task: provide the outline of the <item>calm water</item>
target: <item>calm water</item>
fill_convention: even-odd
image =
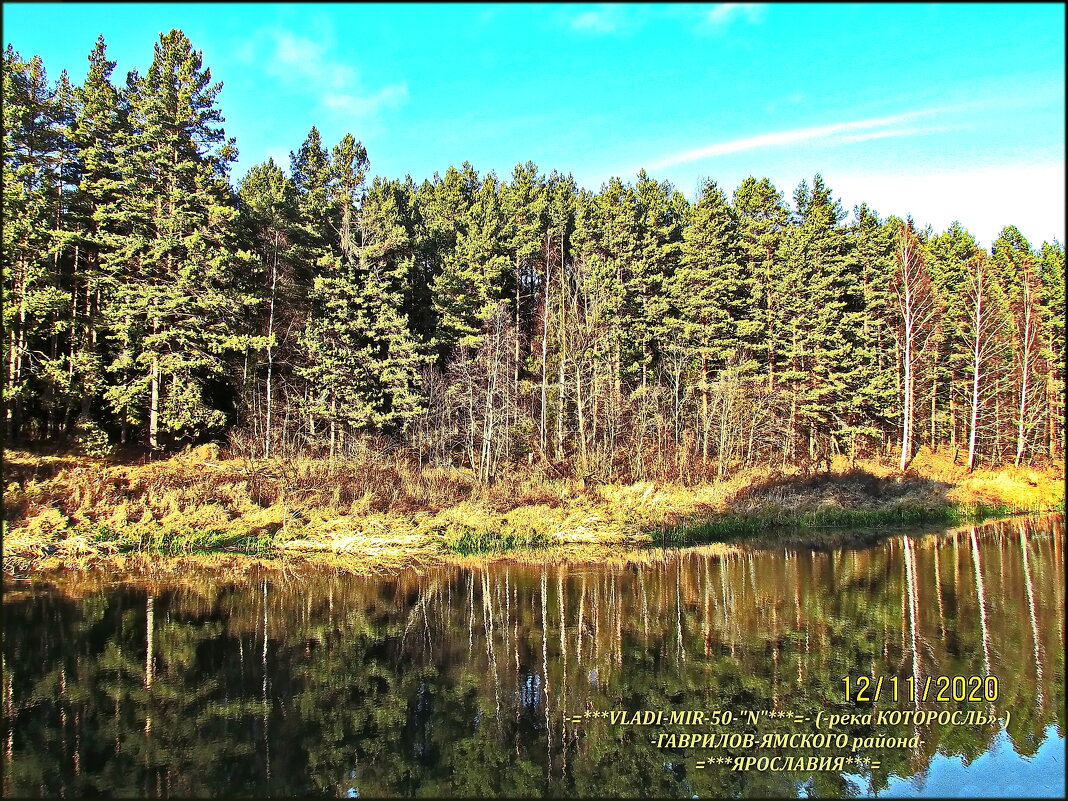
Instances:
[[[645,562],[624,565],[543,567],[516,564],[439,568],[378,578],[262,573],[236,580],[196,571],[149,579],[88,572],[4,583],[4,795],[261,796],[650,796],[1061,795],[1064,791],[1064,523],[1057,516],[1004,522],[935,535],[896,537],[869,549],[825,552],[785,549],[723,556],[710,548],[651,553]],[[875,710],[982,710],[1010,720],[978,726],[848,725],[836,729],[852,736],[919,737],[922,746],[860,749],[880,767],[818,772],[735,771],[719,764],[698,768],[698,760],[720,755],[828,755],[841,749],[794,748],[660,749],[650,738],[662,732],[813,732],[812,723],[743,719],[747,710],[783,710],[802,715],[843,710],[844,676],[925,677],[947,674],[998,677],[998,701],[947,703],[878,700]],[[569,717],[590,710],[731,710],[737,719],[728,727],[633,727]]]

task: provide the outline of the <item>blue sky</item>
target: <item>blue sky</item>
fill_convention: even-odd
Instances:
[[[545,171],[572,172],[579,184],[595,190],[613,174],[630,181],[643,165],[656,178],[670,180],[691,199],[706,176],[731,192],[747,175],[768,176],[788,198],[799,181],[819,172],[847,209],[864,200],[881,214],[908,215],[941,231],[957,218],[987,246],[1005,224],[1016,224],[1034,245],[1065,236],[1065,7],[1060,4],[891,5],[887,4],[526,5],[50,4],[4,4],[4,40],[25,56],[41,54],[52,78],[65,68],[80,82],[97,33],[104,33],[120,84],[129,69],[146,70],[157,35],[175,26],[186,33],[224,88],[219,102],[241,153],[234,177],[270,155],[285,166],[314,123],[331,146],[349,130],[367,146],[374,174],[422,179],[464,161],[506,177],[517,162],[533,160]]]
[[[1065,786],[1065,738],[1058,736],[1056,726],[1047,726],[1041,744],[1029,757],[1017,753],[1007,731],[1003,729],[996,735],[993,744],[983,753],[965,765],[962,757],[935,753],[925,773],[910,777],[890,776],[884,795],[895,798],[930,797],[955,798],[1001,798],[1034,797],[1038,794],[1045,794],[1049,797],[1063,797]],[[865,781],[856,776],[858,786],[862,792],[871,792]]]

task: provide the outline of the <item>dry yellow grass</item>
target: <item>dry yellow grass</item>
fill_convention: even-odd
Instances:
[[[4,567],[11,571],[61,561],[83,563],[144,551],[184,554],[226,550],[299,556],[331,553],[352,564],[404,566],[466,548],[493,550],[499,540],[515,559],[530,550],[554,559],[605,558],[648,543],[658,532],[701,525],[724,516],[759,515],[770,510],[878,509],[905,506],[925,508],[984,505],[1034,511],[1064,506],[1063,465],[1047,470],[1008,467],[971,473],[943,456],[922,449],[903,478],[891,466],[875,461],[837,461],[830,476],[807,477],[762,470],[743,471],[715,484],[688,486],[660,482],[591,486],[572,480],[518,474],[489,487],[478,487],[468,471],[436,467],[419,472],[413,466],[368,454],[362,462],[258,461],[223,458],[215,446],[205,446],[148,464],[109,464],[101,460],[6,452]]]

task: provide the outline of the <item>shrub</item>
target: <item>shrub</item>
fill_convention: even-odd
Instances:
[[[81,453],[92,458],[105,458],[113,455],[114,449],[109,440],[107,433],[94,421],[85,417],[80,417],[77,421],[75,427],[75,441]]]

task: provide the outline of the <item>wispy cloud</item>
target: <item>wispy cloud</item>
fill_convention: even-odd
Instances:
[[[406,101],[408,97],[407,83],[385,86],[377,92],[369,96],[363,96],[341,93],[328,93],[323,96],[323,103],[327,108],[342,111],[361,116],[372,113],[383,107],[395,107]]]
[[[709,145],[673,154],[647,165],[649,169],[656,169],[713,157],[763,148],[776,147],[820,140],[825,140],[854,131],[864,131],[852,137],[841,136],[834,140],[840,143],[864,141],[870,139],[909,135],[924,132],[922,128],[896,128],[890,127],[945,110],[936,108],[883,117],[802,128],[757,135]]]
[[[622,10],[618,4],[603,4],[596,9],[583,12],[572,18],[570,27],[574,30],[591,33],[605,34],[618,32],[622,22]]]
[[[567,7],[560,19],[575,32],[596,35],[632,35],[640,30],[651,20],[670,20],[690,28],[697,33],[715,32],[727,28],[734,20],[754,25],[764,20],[767,13],[767,3],[718,3],[710,7],[681,4],[651,4],[603,3],[583,9]]]
[[[718,3],[711,8],[706,17],[706,23],[713,26],[721,26],[737,19],[743,19],[750,23],[756,23],[762,21],[766,13],[766,3]]]
[[[931,133],[945,128],[925,128],[913,127],[911,128],[895,128],[884,130],[864,132],[833,137],[833,142],[837,144],[855,144],[873,140]]]
[[[298,84],[318,93],[320,103],[327,109],[351,115],[368,116],[382,108],[400,105],[408,99],[408,90],[406,82],[387,85],[375,91],[369,91],[363,86],[356,69],[332,55],[333,46],[331,40],[319,41],[295,35],[289,31],[273,29],[266,32],[271,42],[272,50],[266,71],[291,85]]]

